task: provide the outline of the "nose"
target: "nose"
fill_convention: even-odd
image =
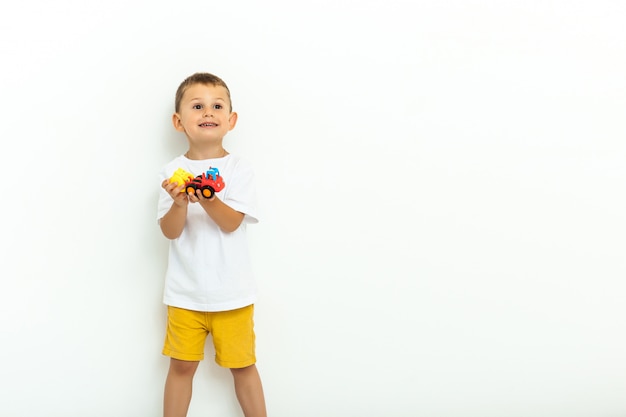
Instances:
[[[209,106],[208,106],[204,108],[204,116],[207,117],[212,117],[212,108]]]

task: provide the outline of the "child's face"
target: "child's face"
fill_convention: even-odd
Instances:
[[[237,118],[236,113],[230,111],[230,102],[225,87],[201,84],[193,84],[186,90],[181,100],[179,112],[173,115],[173,122],[176,129],[186,134],[188,138],[194,145],[213,144],[217,141],[221,142],[226,133],[234,128]]]

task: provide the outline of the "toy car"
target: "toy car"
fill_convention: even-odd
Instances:
[[[192,174],[180,168],[177,169],[169,181],[172,182],[176,182],[178,185],[185,184],[181,192],[185,192],[189,195],[195,195],[197,190],[201,190],[202,194],[205,198],[212,198],[216,192],[219,192],[224,189],[225,184],[217,168],[210,167],[207,171],[199,175],[194,178]]]
[[[216,168],[210,167],[206,172],[196,177],[186,184],[185,189],[188,195],[195,194],[197,189],[201,190],[202,195],[206,198],[212,198],[216,192],[220,192],[225,186],[223,179],[219,174],[219,170]]]

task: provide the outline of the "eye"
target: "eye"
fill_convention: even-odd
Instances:
[[[215,107],[213,108],[218,110],[223,108],[224,107],[220,104],[216,104],[213,106]]]
[[[195,104],[193,107],[193,109],[202,109],[202,105],[200,104]]]

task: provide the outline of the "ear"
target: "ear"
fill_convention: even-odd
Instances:
[[[238,116],[236,112],[231,112],[230,116],[229,117],[229,130],[231,130],[235,127],[237,120]]]
[[[178,113],[174,113],[172,117],[172,121],[174,128],[178,131],[183,132],[184,130],[180,116]]]

